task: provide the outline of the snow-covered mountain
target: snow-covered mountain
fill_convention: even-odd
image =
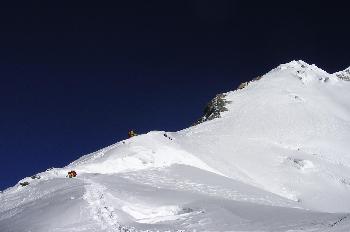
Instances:
[[[237,90],[218,95],[209,103],[204,116],[192,127],[176,132],[151,132],[125,140],[83,157],[63,168],[55,168],[21,180],[19,184],[0,193],[0,232],[27,232],[116,231],[350,231],[350,69],[331,74],[300,60],[281,65],[251,82],[242,84]],[[69,170],[74,170],[79,174],[74,178],[65,178]]]

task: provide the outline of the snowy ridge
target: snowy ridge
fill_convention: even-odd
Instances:
[[[337,77],[343,80],[350,81],[350,67],[348,68],[343,71],[338,72],[334,73]]]
[[[67,166],[66,169],[75,169],[81,173],[96,173],[107,174],[124,172],[141,170],[145,169],[167,167],[176,164],[180,164],[192,166],[212,172],[220,174],[219,172],[213,169],[196,157],[177,146],[165,132],[150,132],[150,133],[136,137],[112,147],[102,150],[80,159]]]
[[[220,113],[209,111],[206,118],[196,125],[177,132],[151,132],[119,142],[108,147],[82,157],[63,168],[51,169],[20,181],[25,187],[19,184],[0,193],[0,232],[43,231],[67,232],[74,231],[280,231],[350,231],[350,117],[350,82],[346,81],[350,73],[349,69],[332,74],[299,60],[283,64],[251,82],[244,83],[236,90],[220,95],[225,97],[224,111],[219,109]],[[65,178],[69,170],[77,170],[77,178]]]

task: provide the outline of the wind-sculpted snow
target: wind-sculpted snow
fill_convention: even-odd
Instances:
[[[75,169],[80,172],[96,173],[100,173],[104,174],[126,172],[152,168],[167,167],[176,164],[183,164],[192,166],[216,173],[219,173],[196,157],[184,150],[174,141],[168,135],[163,132],[150,132],[149,134],[143,135],[121,142],[114,146],[97,152],[80,159],[67,166],[68,169]]]
[[[350,117],[350,82],[346,81],[347,71],[330,74],[319,68],[301,61],[293,61],[279,66],[254,81],[245,83],[243,87],[225,94],[225,110],[220,111],[220,116],[178,132],[152,132],[125,140],[83,157],[63,168],[55,168],[20,181],[23,186],[19,184],[0,193],[0,232],[43,231],[47,232],[80,231],[296,231],[350,231]],[[65,178],[69,170],[75,170],[79,175],[75,178]]]

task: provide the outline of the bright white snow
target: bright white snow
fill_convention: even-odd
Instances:
[[[129,139],[80,158],[64,168],[53,169],[38,174],[41,179],[25,178],[21,182],[26,181],[30,184],[22,188],[19,184],[0,193],[0,232],[41,231],[45,232],[98,231],[290,231],[350,231],[350,105],[350,83],[346,77],[348,70],[332,74],[301,61],[293,61],[275,68],[259,80],[250,82],[245,88],[226,93],[226,99],[231,102],[221,117],[178,132],[152,132]],[[77,170],[77,178],[65,178],[69,170]]]

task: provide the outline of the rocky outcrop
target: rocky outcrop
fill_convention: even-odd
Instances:
[[[204,115],[195,123],[193,124],[196,125],[216,118],[220,118],[222,112],[228,111],[227,110],[226,105],[231,102],[225,99],[226,94],[224,94],[222,93],[215,96],[207,105],[204,110]]]
[[[346,81],[350,81],[350,67],[348,68],[343,71],[335,73],[335,74],[338,78]]]
[[[259,76],[257,77],[252,80],[248,82],[244,82],[240,84],[236,90],[243,89],[249,85],[249,83],[257,81],[261,79],[262,77],[263,76]]]
[[[232,102],[225,99],[226,94],[222,93],[217,95],[207,104],[207,105],[204,110],[204,114],[200,119],[196,121],[193,125],[196,125],[202,123],[206,121],[209,121],[216,118],[220,118],[222,112],[228,111],[227,110],[226,105]],[[243,89],[249,85],[249,83],[260,80],[263,76],[259,76],[248,82],[244,82],[239,85],[236,90],[238,90]]]
[[[238,87],[238,89],[242,89],[246,87],[247,85],[248,87],[249,82],[245,82],[241,83]]]

